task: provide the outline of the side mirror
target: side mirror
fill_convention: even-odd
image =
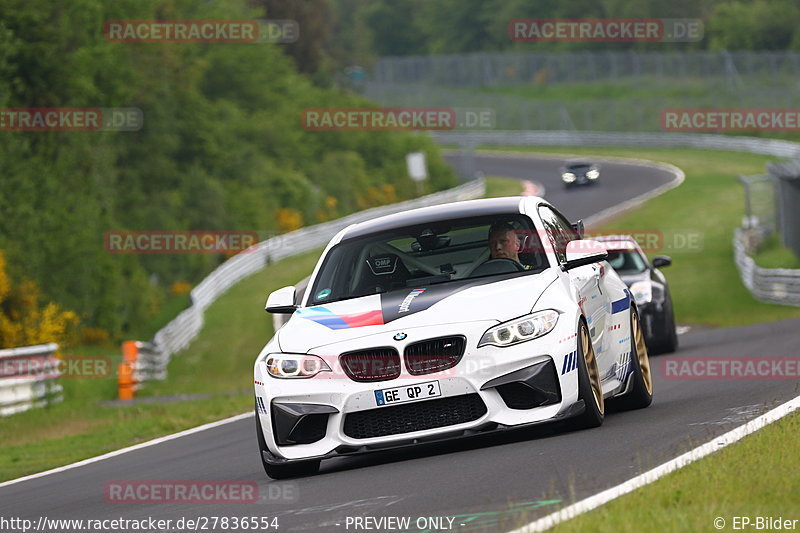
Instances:
[[[295,305],[295,296],[296,292],[294,286],[286,286],[271,293],[268,298],[265,306],[265,310],[270,313],[285,314],[291,314],[297,309],[297,305]]]
[[[607,259],[608,253],[603,244],[597,241],[588,239],[586,240],[579,240],[571,241],[567,244],[566,251],[567,262],[562,265],[562,270],[567,271],[577,267],[586,265]]]
[[[657,256],[653,258],[652,264],[654,268],[660,268],[668,266],[672,264],[671,258],[667,256]]]
[[[579,220],[572,224],[571,225],[572,229],[575,231],[579,239],[583,239],[585,234],[585,229],[583,220]]]

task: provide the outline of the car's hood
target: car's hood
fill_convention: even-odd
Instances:
[[[280,350],[303,354],[316,347],[384,332],[438,324],[487,320],[504,321],[529,313],[541,294],[556,278],[556,274],[549,269],[539,274],[502,279],[491,277],[438,284],[417,288],[409,288],[316,306],[298,309],[278,333]]]

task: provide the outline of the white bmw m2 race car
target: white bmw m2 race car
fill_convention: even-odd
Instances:
[[[606,401],[611,399],[622,408],[643,408],[652,402],[652,380],[645,342],[636,307],[629,290],[605,260],[607,253],[600,242],[582,239],[583,223],[570,224],[550,203],[533,196],[468,201],[413,210],[353,225],[339,232],[328,245],[315,268],[299,304],[293,287],[285,287],[269,295],[266,311],[292,315],[265,346],[256,360],[254,372],[257,435],[264,469],[272,479],[317,473],[322,459],[441,440],[570,418],[578,427],[596,427],[603,423]]]

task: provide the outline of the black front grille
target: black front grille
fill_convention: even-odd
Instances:
[[[442,371],[454,367],[460,360],[465,352],[466,340],[464,336],[451,336],[421,341],[410,344],[404,350],[405,365],[411,375],[422,375]]]
[[[385,347],[387,348],[374,348],[344,353],[339,356],[342,366],[347,376],[358,382],[373,382],[394,379],[400,376],[401,370],[401,363],[399,354],[395,348]]]
[[[424,401],[357,412],[346,415],[344,425],[344,433],[352,438],[363,439],[406,433],[454,425],[477,420],[488,411],[479,394],[472,394]]]

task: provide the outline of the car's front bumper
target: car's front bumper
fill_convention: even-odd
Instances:
[[[594,183],[598,181],[599,177],[592,179],[589,178],[585,175],[576,175],[575,178],[570,181],[562,177],[562,182],[566,185],[586,185]]]
[[[448,370],[415,377],[404,372],[397,379],[370,383],[356,382],[336,370],[308,379],[284,380],[268,377],[263,362],[256,365],[255,391],[263,405],[258,414],[267,445],[267,462],[275,464],[286,461],[359,453],[543,422],[574,415],[577,398],[577,373],[572,365],[565,364],[565,358],[574,359],[575,341],[570,322],[566,320],[547,335],[535,340],[504,348],[488,346],[477,349],[475,341],[492,323],[472,323],[466,352],[458,365]],[[437,381],[442,396],[384,406],[377,406],[375,391]],[[457,333],[438,326],[418,328],[413,334],[417,339]],[[461,324],[458,333],[463,335],[465,325]]]
[[[434,435],[412,438],[399,438],[388,443],[374,444],[363,444],[359,446],[342,445],[323,455],[304,457],[303,460],[319,460],[337,457],[360,455],[388,450],[392,450],[427,444],[435,444],[473,436],[501,433],[549,423],[579,415],[584,411],[585,407],[583,400],[578,400],[552,418],[514,425],[506,425],[489,422],[467,429],[438,432]],[[265,462],[272,465],[280,465],[293,462],[298,459],[289,459],[276,455],[269,450],[262,450],[262,457]]]

